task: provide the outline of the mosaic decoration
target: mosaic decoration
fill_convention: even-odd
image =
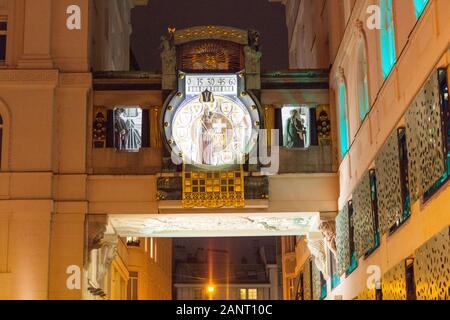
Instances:
[[[388,139],[386,143],[380,151],[375,160],[377,186],[378,206],[379,228],[382,235],[386,233],[394,224],[402,218],[403,212],[401,186],[398,135],[396,129]]]
[[[446,227],[446,228],[415,251],[414,269],[416,289],[416,295],[418,300],[450,300],[450,227]]]
[[[406,114],[406,130],[409,166],[409,176],[411,197],[414,202],[422,196],[424,192],[430,189],[433,185],[442,175],[445,169],[442,141],[441,119],[440,108],[438,76],[435,71],[432,76],[427,80],[424,86],[415,99]]]
[[[303,278],[303,292],[304,300],[312,300],[312,295],[313,293],[311,292],[312,286],[312,277],[311,262],[308,258],[302,268]]]
[[[347,204],[340,213],[336,216],[336,243],[337,253],[336,251],[337,265],[339,275],[341,275],[349,268],[351,261],[349,241],[349,209]]]
[[[376,300],[376,290],[374,289],[376,288],[372,289],[367,288],[359,294],[357,298],[357,300]]]
[[[358,258],[362,257],[367,251],[373,247],[375,242],[372,203],[371,197],[370,176],[367,172],[356,187],[353,194],[353,206],[354,210],[353,219],[354,231],[355,247]]]
[[[406,269],[405,262],[403,259],[401,262],[385,273],[382,279],[382,284],[383,300],[407,300],[406,275]]]
[[[244,192],[244,173],[241,165],[240,170],[232,171],[205,171],[187,170],[183,170],[183,193],[182,204],[183,208],[204,207],[210,208],[233,207],[244,207],[245,203]]]
[[[313,300],[320,300],[321,298],[321,282],[320,271],[317,267],[315,263],[312,263],[312,284],[313,292],[312,297],[313,295]]]

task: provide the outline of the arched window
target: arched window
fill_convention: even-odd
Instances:
[[[415,12],[417,19],[421,16],[429,1],[430,0],[414,0]]]
[[[392,0],[380,0],[381,22],[380,39],[381,51],[382,69],[384,78],[387,78],[396,62],[395,35],[394,26],[393,11]]]
[[[358,49],[358,54],[357,52],[358,57],[357,76],[357,87],[358,93],[357,91],[358,100],[359,114],[361,122],[364,120],[369,111],[369,96],[368,89],[367,62],[365,46],[364,40],[361,40]]]
[[[344,158],[349,148],[349,143],[348,122],[347,103],[347,99],[346,86],[344,81],[341,81],[339,85],[338,100],[339,98],[339,128],[340,146],[341,154],[342,158]]]

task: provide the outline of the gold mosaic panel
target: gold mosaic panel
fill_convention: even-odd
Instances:
[[[320,300],[321,296],[321,282],[320,271],[317,267],[314,261],[313,260],[312,267],[312,280],[313,296],[313,300]]]
[[[336,243],[337,253],[336,251],[337,265],[339,275],[341,275],[347,270],[350,265],[351,261],[349,241],[349,209],[347,204],[337,216],[336,219]]]
[[[371,289],[367,288],[359,294],[357,298],[357,300],[376,300],[376,291],[375,289]]]
[[[227,207],[244,207],[245,203],[244,194],[244,174],[242,168],[238,171],[187,171],[183,170],[183,195],[182,204],[183,208],[202,207],[214,208]]]
[[[383,275],[382,284],[383,300],[407,300],[406,275],[406,270],[405,261],[403,260]]]
[[[442,175],[445,169],[444,162],[444,156],[442,144],[441,115],[440,111],[439,90],[437,71],[426,81],[424,86],[415,99],[406,114],[406,132],[408,152],[410,193],[413,201],[419,200],[423,193],[430,189],[433,185]]]
[[[353,217],[354,234],[355,246],[358,258],[362,257],[366,252],[374,246],[374,240],[373,215],[370,182],[370,177],[367,172],[356,187],[353,194],[353,206],[354,210]]]
[[[380,151],[375,160],[377,183],[378,212],[379,222],[379,229],[382,235],[386,233],[398,220],[402,218],[403,213],[401,187],[400,162],[399,155],[398,134],[396,129],[387,140],[387,141]]]
[[[416,289],[416,295],[418,300],[450,300],[450,227],[447,227],[415,251],[414,270]]]
[[[311,300],[312,298],[312,294],[311,290],[312,282],[311,284],[312,279],[312,275],[311,264],[310,260],[308,259],[305,263],[302,268],[303,278],[303,284],[304,300]]]

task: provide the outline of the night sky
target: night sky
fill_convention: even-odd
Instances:
[[[237,27],[245,30],[250,29],[258,30],[261,34],[262,45],[261,49],[263,54],[262,63],[262,69],[267,71],[284,70],[288,68],[288,56],[287,31],[285,19],[285,7],[280,3],[272,3],[267,0],[150,0],[147,7],[136,7],[132,13],[133,34],[131,38],[133,50],[140,66],[143,71],[161,71],[161,64],[159,48],[161,36],[167,34],[167,27],[173,27],[180,29],[201,25],[217,25]]]

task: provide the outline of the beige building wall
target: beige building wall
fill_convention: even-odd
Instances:
[[[334,140],[334,151],[338,160],[338,170],[340,183],[338,204],[339,210],[350,200],[355,186],[367,170],[374,167],[374,160],[376,155],[394,129],[403,126],[405,113],[424,82],[436,68],[447,68],[450,63],[449,41],[450,37],[450,2],[443,0],[431,0],[420,18],[416,20],[413,1],[393,0],[397,62],[388,78],[384,79],[382,72],[380,48],[380,30],[368,30],[366,22],[369,17],[367,7],[378,2],[362,0],[350,1],[343,0],[333,1],[315,1],[329,10],[328,30],[325,35],[320,35],[322,24],[320,19],[287,20],[288,24],[297,23],[288,29],[310,30],[309,38],[318,39],[326,36],[331,68],[330,77],[330,98],[338,120],[337,95],[339,81],[345,80],[347,91],[347,107],[349,122],[350,150],[343,159],[339,159],[338,140]],[[433,236],[450,224],[450,217],[448,213],[450,190],[447,183],[434,197],[425,204],[420,201],[413,204],[411,210],[411,218],[400,229],[390,236],[382,236],[380,247],[366,259],[360,259],[358,268],[348,277],[342,276],[340,285],[331,292],[330,281],[328,281],[328,299],[353,299],[366,288],[367,272],[369,266],[380,266],[383,274],[402,260],[413,254],[415,250]],[[370,112],[361,123],[358,106],[357,70],[358,49],[362,44],[367,57]],[[323,58],[323,52],[315,55],[309,46],[302,45],[306,36],[299,34],[295,40],[291,40],[290,52],[298,52],[297,57],[291,61],[291,67],[314,68],[321,65],[316,62]],[[286,251],[283,258],[289,259],[294,253]],[[315,10],[314,5],[306,6],[311,13]],[[286,1],[287,8],[297,1]],[[301,3],[297,12],[302,15]],[[286,274],[287,280],[293,274]]]

